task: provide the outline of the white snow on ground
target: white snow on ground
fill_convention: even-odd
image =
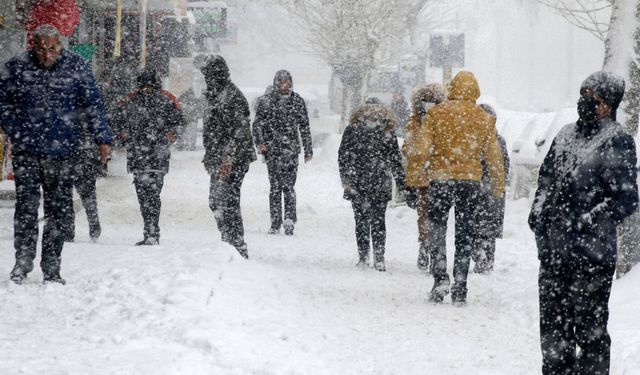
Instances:
[[[38,265],[21,287],[7,280],[13,261],[12,209],[0,208],[0,374],[462,374],[536,374],[540,372],[537,288],[537,260],[533,237],[526,225],[529,204],[528,200],[507,201],[505,238],[498,242],[496,272],[487,276],[470,274],[468,305],[462,308],[453,307],[449,298],[440,306],[425,300],[433,280],[415,267],[417,254],[415,212],[403,206],[387,210],[387,273],[355,270],[356,252],[353,217],[349,202],[343,200],[337,169],[338,135],[332,134],[315,151],[315,159],[301,166],[297,186],[299,220],[294,237],[268,235],[268,185],[265,163],[253,163],[243,186],[242,207],[251,260],[240,259],[233,248],[221,242],[208,203],[208,178],[200,163],[202,152],[174,152],[162,195],[161,246],[132,247],[142,234],[142,224],[131,176],[125,175],[123,155],[116,154],[110,171],[117,176],[99,180],[98,195],[103,234],[97,244],[90,243],[84,211],[78,215],[76,242],[64,246],[62,272],[68,285],[43,285]],[[640,306],[638,289],[640,269],[615,282],[611,300],[612,374],[640,374]],[[449,235],[449,265],[454,259]]]

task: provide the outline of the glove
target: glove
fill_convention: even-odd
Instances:
[[[416,209],[417,205],[417,190],[414,188],[406,188],[404,192],[405,199],[406,203],[409,208]]]

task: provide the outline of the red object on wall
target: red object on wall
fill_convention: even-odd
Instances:
[[[32,6],[25,24],[25,29],[28,33],[29,44],[30,48],[33,44],[32,35],[37,27],[48,24],[57,28],[61,35],[68,37],[72,34],[80,19],[80,11],[75,0],[38,0]]]

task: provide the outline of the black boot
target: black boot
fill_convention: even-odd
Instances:
[[[356,263],[356,268],[365,269],[369,267],[369,249],[359,249],[358,252],[359,256],[359,260],[357,264]]]
[[[385,272],[386,270],[384,256],[384,249],[375,249],[374,252],[374,266],[375,270],[382,272]]]
[[[247,245],[246,243],[242,243],[241,245],[235,247],[238,252],[243,258],[247,259],[249,258],[248,253]]]
[[[419,248],[419,253],[417,262],[417,266],[419,270],[428,272],[429,274],[429,265],[430,261],[429,260],[428,247],[426,243],[427,242],[421,242]]]

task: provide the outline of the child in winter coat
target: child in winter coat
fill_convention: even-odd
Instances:
[[[356,236],[359,258],[357,267],[367,267],[369,263],[370,237],[373,244],[374,268],[379,271],[386,271],[384,260],[386,233],[385,219],[386,207],[392,196],[392,178],[395,179],[399,192],[404,190],[404,173],[401,163],[401,156],[397,139],[392,131],[398,122],[390,109],[381,104],[366,104],[353,112],[349,125],[345,129],[339,151],[338,161],[341,179],[344,190],[344,198],[351,201],[356,225]]]

